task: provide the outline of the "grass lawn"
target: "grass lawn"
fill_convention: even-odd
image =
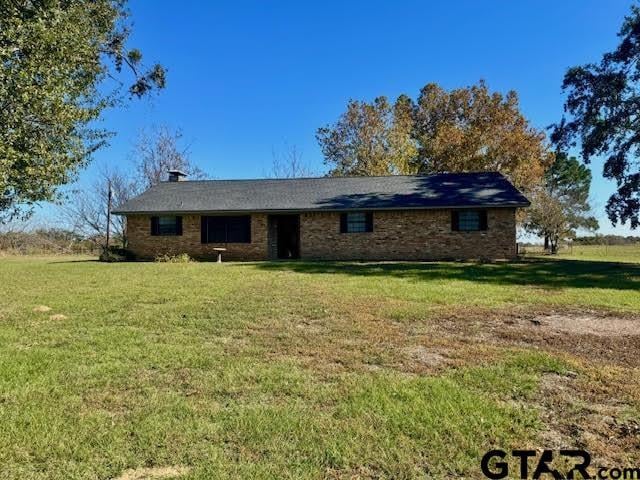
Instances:
[[[588,447],[597,465],[640,465],[640,364],[637,347],[640,336],[640,255],[620,253],[628,263],[610,263],[574,251],[572,258],[536,258],[513,264],[419,263],[358,264],[354,263],[139,263],[105,264],[75,257],[0,257],[0,477],[9,479],[210,478],[481,478],[479,459],[489,448]]]
[[[591,260],[615,262],[623,262],[638,263],[640,256],[640,243],[633,245],[592,245],[574,246],[568,251],[562,253],[561,257],[582,260]]]

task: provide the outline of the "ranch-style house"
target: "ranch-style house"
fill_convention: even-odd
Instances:
[[[367,260],[509,259],[516,256],[516,209],[530,206],[529,201],[501,173],[447,173],[421,176],[343,177],[284,179],[188,181],[182,172],[170,171],[169,181],[160,183],[120,206],[113,213],[126,216],[128,250],[137,259],[151,259],[162,254],[186,253],[195,258],[216,258],[220,251],[225,260],[249,261],[278,259]]]

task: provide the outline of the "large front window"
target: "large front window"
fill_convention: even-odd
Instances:
[[[201,243],[251,243],[251,218],[248,214],[242,216],[203,216],[201,223]]]

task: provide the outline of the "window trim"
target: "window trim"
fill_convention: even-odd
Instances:
[[[252,244],[252,215],[203,215],[201,218],[201,244]],[[235,219],[242,218],[247,220],[247,240],[241,241],[229,241],[229,228],[228,221],[231,217]],[[214,241],[209,239],[209,219],[224,219],[225,237],[224,241]]]
[[[488,230],[488,214],[486,209],[461,209],[457,210],[451,210],[451,231],[464,232],[466,233],[471,232],[483,232]],[[479,220],[477,229],[460,229],[460,212],[474,212],[478,214],[478,220]]]
[[[340,213],[340,233],[355,234],[370,233],[374,231],[373,212],[359,211]],[[365,218],[365,227],[364,231],[349,231],[349,223],[348,216],[354,214],[364,214]]]
[[[151,236],[182,236],[183,232],[182,225],[182,216],[172,215],[161,215],[157,216],[150,216],[150,232]],[[161,232],[160,227],[160,218],[174,218],[174,229],[169,232]]]

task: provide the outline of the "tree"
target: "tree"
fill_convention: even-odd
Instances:
[[[22,212],[27,214],[34,203],[55,199],[58,187],[71,181],[80,168],[87,164],[92,153],[106,144],[109,133],[90,126],[106,108],[120,104],[126,97],[124,82],[129,81],[128,97],[141,97],[155,88],[163,88],[165,84],[165,70],[159,64],[145,70],[140,51],[125,47],[130,32],[124,0],[13,0],[0,3],[0,216],[6,220]]]
[[[403,96],[399,97],[393,108],[385,96],[375,98],[372,103],[350,100],[345,111],[335,124],[319,128],[316,135],[325,159],[325,163],[331,167],[329,175],[384,175],[405,173],[411,156],[415,154],[415,149],[411,148],[412,141],[410,135],[412,127],[410,98]]]
[[[509,178],[516,186],[526,193],[531,192],[539,185],[546,170],[554,159],[546,143],[544,133],[532,127],[520,111],[517,94],[512,90],[505,95],[490,92],[482,80],[478,85],[447,91],[435,84],[428,84],[420,92],[415,113],[415,137],[418,144],[418,154],[414,161],[414,170],[420,173],[481,171],[499,171]]]
[[[532,196],[532,206],[529,210],[525,228],[529,231],[543,236],[545,241],[545,249],[550,249],[554,254],[557,250],[558,241],[568,238],[574,238],[578,229],[594,230],[598,228],[598,223],[595,217],[590,214],[589,193],[592,176],[590,170],[574,157],[570,157],[565,153],[559,152],[555,157],[555,161],[545,174],[544,186]]]
[[[97,177],[90,188],[73,190],[70,195],[73,199],[65,204],[62,211],[73,231],[86,238],[91,239],[103,249],[106,249],[107,225],[113,238],[125,248],[127,244],[125,222],[125,216],[109,215],[109,191],[111,191],[111,204],[115,206],[123,203],[136,194],[140,190],[135,184],[135,180],[129,175],[121,171],[104,169]]]
[[[584,161],[588,163],[593,157],[606,156],[602,176],[616,181],[618,191],[610,197],[606,206],[607,215],[613,224],[630,222],[631,228],[637,228],[640,224],[640,116],[640,7],[633,5],[630,15],[626,17],[619,33],[620,43],[614,51],[605,53],[599,63],[570,68],[565,75],[562,88],[567,94],[565,111],[569,118],[564,118],[555,126],[551,139],[565,149],[572,146],[579,146]]]
[[[545,248],[549,248],[552,253],[556,253],[558,245],[560,241],[568,238],[572,238],[573,233],[567,213],[559,199],[553,196],[544,188],[540,188],[531,195],[532,205],[527,211],[527,219],[524,224],[526,230],[545,238]]]
[[[181,130],[173,130],[166,126],[154,127],[149,131],[144,130],[140,132],[133,153],[136,172],[136,185],[140,191],[151,187],[167,179],[169,170],[180,170],[187,174],[191,179],[202,179],[207,177],[206,173],[192,164],[189,158],[190,154],[188,146],[181,145],[183,136]]]
[[[302,161],[302,152],[294,145],[290,147],[285,144],[284,152],[278,153],[274,148],[272,151],[272,166],[271,171],[268,176],[275,178],[300,178],[313,176],[313,171]]]
[[[372,104],[352,100],[336,123],[319,129],[316,135],[327,163],[332,167],[330,175],[375,175],[478,171],[500,171],[512,180],[514,184],[525,192],[531,192],[539,185],[546,170],[553,160],[553,154],[549,151],[544,132],[531,127],[520,111],[517,96],[513,91],[504,96],[498,93],[490,93],[484,81],[471,87],[453,90],[449,92],[434,84],[424,86],[415,104],[407,95],[401,95],[392,107],[385,97],[377,97]]]

